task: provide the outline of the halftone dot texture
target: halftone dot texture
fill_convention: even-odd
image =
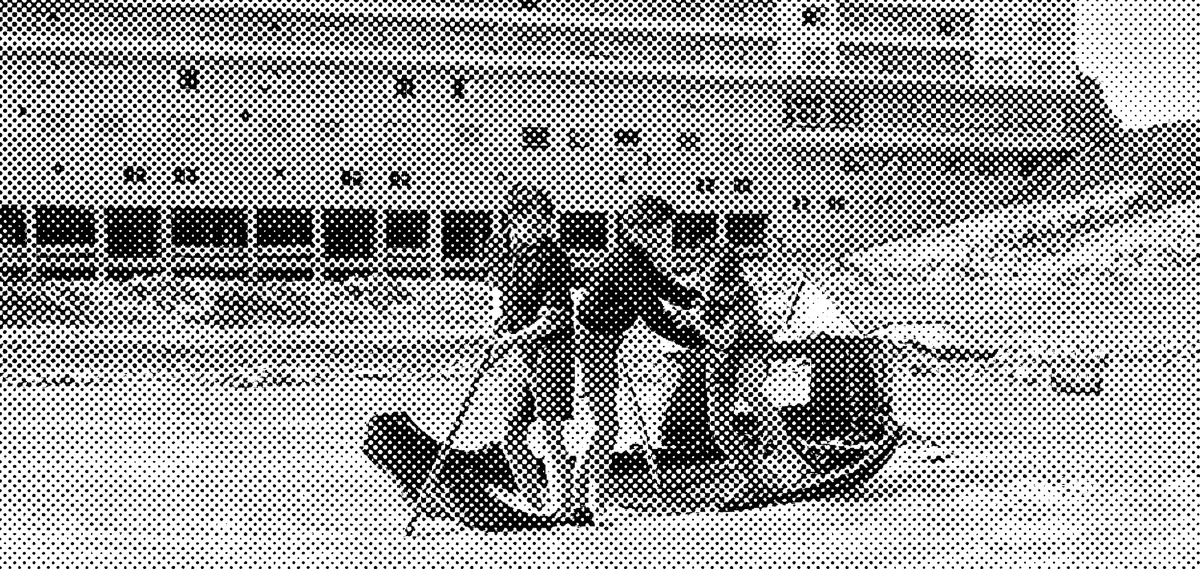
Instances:
[[[1096,81],[1075,72],[1072,3],[670,2],[517,0],[468,4],[315,3],[219,7],[12,3],[1,12],[0,332],[6,339],[0,420],[0,547],[15,566],[699,565],[1184,565],[1195,555],[1196,483],[1196,221],[1193,125],[1120,129]],[[545,190],[556,206],[551,238],[567,263],[528,253],[504,209],[504,196],[516,185]],[[562,376],[571,381],[571,418],[562,425],[572,507],[559,516],[531,515],[509,496],[545,503],[556,437],[546,423]],[[484,367],[499,321],[535,322],[555,303],[570,310],[565,321],[547,316],[557,343],[534,339]],[[671,223],[630,231],[621,214],[648,195],[664,201]],[[493,269],[516,259],[503,287]]]

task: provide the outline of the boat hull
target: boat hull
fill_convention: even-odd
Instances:
[[[806,440],[794,435],[806,431],[810,411],[799,406],[782,409],[790,433],[814,474],[787,489],[768,489],[733,504],[720,499],[722,479],[717,473],[725,458],[710,447],[653,449],[660,480],[654,483],[645,452],[637,448],[614,456],[613,475],[619,488],[617,500],[623,506],[661,515],[680,514],[702,510],[743,510],[799,501],[827,498],[852,490],[869,480],[887,463],[899,443],[899,428],[889,417],[877,418],[854,445]],[[511,486],[511,474],[499,449],[494,445],[473,452],[450,449],[439,480],[422,500],[424,515],[447,518],[482,531],[509,531],[547,528],[555,521],[516,510],[493,497],[488,490],[489,485]],[[395,478],[411,504],[417,502],[424,479],[434,463],[440,445],[403,412],[378,415],[371,420],[364,451],[372,462]],[[754,432],[754,419],[743,415],[738,421],[741,428]]]

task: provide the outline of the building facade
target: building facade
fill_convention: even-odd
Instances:
[[[498,195],[514,181],[540,184],[555,193],[563,210],[560,230],[582,260],[609,244],[614,212],[640,192],[663,194],[684,210],[675,239],[681,255],[716,238],[747,247],[782,246],[804,262],[822,262],[849,250],[909,234],[1020,198],[1072,150],[1060,132],[1076,81],[1071,56],[1071,4],[751,2],[558,2],[523,0],[458,6],[433,2],[405,7],[302,2],[288,13],[246,3],[223,7],[31,5],[2,25],[5,165],[0,166],[0,233],[11,278],[116,278],[165,271],[184,276],[279,279],[336,278],[379,271],[400,276],[470,276],[477,243],[494,230]]]

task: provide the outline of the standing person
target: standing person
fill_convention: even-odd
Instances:
[[[708,344],[699,332],[674,320],[662,304],[663,300],[687,310],[702,299],[700,293],[682,286],[667,276],[655,265],[654,258],[663,256],[669,245],[676,211],[662,198],[642,195],[620,215],[616,241],[589,281],[578,311],[579,356],[582,364],[584,394],[588,397],[596,428],[585,456],[576,464],[575,475],[574,518],[581,523],[588,523],[598,517],[603,524],[612,490],[609,471],[619,426],[617,422],[616,396],[620,382],[617,355],[624,334],[641,318],[649,329],[663,337],[689,349],[704,349]]]
[[[507,227],[490,245],[488,253],[492,283],[501,293],[501,312],[490,356],[493,362],[501,360],[510,348],[522,349],[529,374],[521,386],[521,407],[509,426],[502,447],[515,481],[516,493],[494,487],[490,489],[497,498],[520,510],[552,516],[561,510],[570,480],[570,471],[563,431],[564,425],[573,416],[574,374],[574,349],[573,306],[570,294],[573,272],[570,260],[553,237],[555,207],[549,195],[543,190],[519,184],[510,190],[506,209]],[[544,495],[537,478],[534,458],[527,445],[527,431],[536,419],[543,422],[547,452]]]
[[[708,381],[710,429],[718,445],[730,460],[729,478],[723,486],[731,492],[726,498],[727,503],[741,500],[765,484],[782,490],[795,485],[808,470],[787,432],[780,411],[773,407],[761,388],[770,372],[770,357],[774,341],[763,325],[759,311],[757,294],[744,275],[741,257],[735,247],[727,245],[719,250],[712,270],[709,300],[700,316],[700,329],[713,347],[724,356],[715,358],[716,366]],[[748,441],[734,428],[735,407],[739,397],[747,402],[758,423],[757,449],[751,449]]]

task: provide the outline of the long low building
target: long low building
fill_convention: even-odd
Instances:
[[[508,6],[300,4],[292,12],[247,4],[154,6],[29,4],[0,26],[5,112],[0,119],[6,158],[0,166],[0,263],[11,278],[119,278],[167,270],[180,276],[281,279],[336,278],[379,271],[398,276],[468,276],[479,241],[494,231],[498,196],[513,182],[535,183],[551,190],[560,202],[562,235],[582,259],[609,244],[615,211],[641,192],[666,195],[684,211],[674,238],[681,255],[713,240],[731,240],[745,247],[781,246],[800,262],[815,263],[1032,195],[1043,175],[1071,157],[1073,142],[1062,135],[1075,93],[1070,2],[1050,2],[1018,8],[983,2],[948,3],[740,2],[656,5],[621,1],[571,6],[527,0]]]

